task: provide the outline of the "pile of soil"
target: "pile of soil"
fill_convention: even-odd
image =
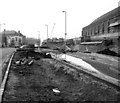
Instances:
[[[116,52],[109,49],[105,49],[96,53],[103,54],[113,56],[115,56],[120,57],[120,54],[116,53]]]
[[[49,56],[43,56],[44,53],[39,53],[33,52],[28,53],[19,51],[20,52],[16,52],[12,62],[8,79],[5,89],[5,91],[3,99],[3,103],[7,101],[7,102],[12,101],[12,102],[17,101],[22,102],[24,101],[29,102],[34,101],[39,103],[40,102],[45,102],[68,103],[72,102],[77,103],[81,101],[119,101],[120,99],[120,91],[115,88],[108,85],[99,81],[92,77],[88,76],[88,75],[62,64],[58,61],[54,60]]]

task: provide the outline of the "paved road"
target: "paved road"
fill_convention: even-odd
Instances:
[[[14,51],[16,50],[13,48],[0,48],[0,83],[1,85],[2,75],[2,66],[3,62],[7,59],[8,55]]]
[[[118,65],[119,63],[118,58],[114,58],[113,56],[113,58],[111,57],[99,55],[93,55],[81,53],[73,53],[72,55],[74,56],[82,59],[93,66],[95,69],[96,67],[96,70],[100,71],[102,73],[117,79],[120,79],[120,69]]]

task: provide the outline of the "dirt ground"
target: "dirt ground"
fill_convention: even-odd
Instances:
[[[7,84],[6,83],[6,88],[3,99],[3,103],[7,101],[7,102],[20,101],[20,102],[27,101],[28,103],[32,101],[39,102],[49,102],[64,103],[68,103],[72,102],[77,103],[83,101],[111,101],[116,102],[120,100],[120,91],[113,87],[99,81],[94,78],[72,68],[66,66],[55,60],[50,57],[50,55],[46,55],[45,53],[27,52],[19,51],[20,52],[16,52],[12,62],[12,66],[11,66]]]

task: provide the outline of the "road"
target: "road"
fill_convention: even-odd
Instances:
[[[102,73],[114,78],[118,79],[119,81],[120,75],[120,70],[118,66],[119,62],[118,58],[111,57],[107,56],[97,55],[98,54],[94,55],[96,54],[93,55],[88,53],[89,54],[81,53],[74,53],[71,55],[82,59],[86,62],[93,66],[94,68]]]
[[[16,50],[13,48],[0,48],[0,83],[1,85],[2,77],[2,65],[9,55],[11,53]]]

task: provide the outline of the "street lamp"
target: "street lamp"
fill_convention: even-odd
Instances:
[[[62,11],[64,14],[65,12],[65,39],[64,43],[65,51],[65,61],[66,59],[66,49],[65,45],[66,47],[66,42],[67,30],[67,12],[66,11]]]
[[[47,41],[48,39],[48,25],[44,25],[47,27]]]
[[[1,23],[3,24],[0,24],[0,32],[2,36],[2,39],[3,39],[3,36],[1,30],[2,25],[5,25],[5,23]],[[3,40],[2,41],[2,45],[5,45],[5,43],[3,43]],[[5,30],[4,33],[5,35]]]
[[[0,24],[0,34],[1,32],[1,26],[4,25],[5,25],[5,23],[1,23],[3,24]]]
[[[38,31],[38,47],[40,51],[40,31]]]

